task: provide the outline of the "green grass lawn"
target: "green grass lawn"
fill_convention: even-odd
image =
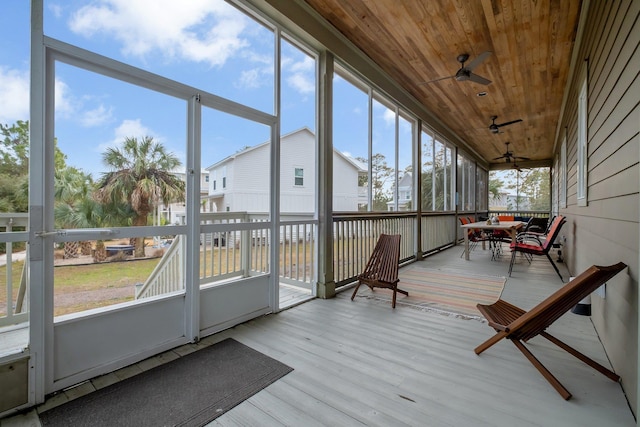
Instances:
[[[83,265],[76,265],[58,266],[54,268],[54,312],[55,316],[114,304],[134,299],[135,284],[144,282],[151,273],[161,258],[148,259]],[[7,266],[0,266],[0,314],[5,314],[7,296],[6,289]],[[13,262],[12,275],[13,294],[14,302],[18,292],[23,265],[23,261]]]
[[[57,316],[115,304],[133,300],[135,296],[135,285],[146,281],[161,258],[146,259],[74,265],[62,265],[54,267],[54,315]],[[229,248],[209,248],[206,253],[201,252],[200,277],[214,277],[219,274],[233,272],[241,267],[241,253],[239,249]],[[283,269],[283,273],[297,276],[293,269],[309,267],[312,262],[312,248],[307,244],[293,246],[293,250],[300,256],[305,248],[306,259],[298,259],[298,264],[291,265],[289,260]],[[0,266],[0,316],[5,315],[7,298],[6,287],[6,266]],[[18,292],[24,261],[13,262],[12,274],[13,294],[14,303]],[[267,247],[254,249],[252,256],[261,258],[266,262],[268,258]],[[289,243],[280,249],[286,254],[290,251]]]
[[[54,268],[54,280],[56,293],[63,293],[73,291],[82,290],[103,289],[111,287],[118,287],[124,285],[134,285],[137,283],[144,282],[161,259],[159,258],[82,265],[58,266]]]

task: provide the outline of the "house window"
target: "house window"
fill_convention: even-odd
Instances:
[[[226,175],[227,169],[225,165],[222,169],[222,188],[225,189],[226,189]]]
[[[209,175],[205,175],[205,182],[208,183],[209,181]]]
[[[297,186],[303,186],[304,180],[304,172],[303,168],[295,168],[294,175],[294,185]]]
[[[216,190],[217,184],[216,180],[214,180],[213,183],[213,190]]]
[[[587,153],[587,106],[587,79],[585,78],[581,87],[578,103],[578,127],[577,150],[577,202],[578,206],[587,206]]]

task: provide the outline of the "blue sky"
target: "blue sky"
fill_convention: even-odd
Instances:
[[[45,0],[45,34],[52,37],[269,113],[273,113],[273,61],[274,39],[271,31],[223,1],[191,0],[184,2],[163,0]],[[92,173],[96,179],[105,169],[101,162],[101,154],[107,146],[116,146],[126,137],[152,136],[185,161],[185,139],[186,105],[183,101],[57,62],[56,67],[56,136],[59,146],[68,157],[67,163]],[[25,0],[3,1],[3,13],[0,17],[0,122],[6,124],[28,119],[29,61],[29,2]],[[282,134],[306,126],[315,131],[315,68],[313,58],[286,42],[282,49]],[[202,147],[202,166],[206,167],[248,145],[255,145],[268,139],[268,128],[206,108],[203,112]],[[340,94],[335,116],[335,148],[354,156],[367,156],[367,96],[337,77],[336,89]],[[389,110],[377,104],[374,109],[374,151],[381,152],[393,161],[394,116]],[[401,149],[401,170],[409,161],[410,150]],[[407,141],[408,127],[402,126],[401,140]]]

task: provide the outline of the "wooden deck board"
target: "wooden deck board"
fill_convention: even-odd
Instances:
[[[251,402],[262,394],[273,394],[282,399],[281,382],[299,392],[287,395],[287,401],[293,397],[307,418],[295,421],[339,425],[410,425],[414,426],[483,425],[500,426],[527,425],[600,426],[604,425],[633,426],[635,422],[619,384],[611,381],[538,336],[529,343],[531,349],[574,395],[570,401],[564,402],[511,343],[505,342],[477,357],[472,349],[494,333],[485,323],[399,306],[394,310],[390,305],[371,300],[349,301],[350,292],[345,291],[332,300],[315,300],[275,315],[251,321],[227,331],[230,336],[293,367],[294,371],[247,401]],[[503,293],[503,298],[526,309],[531,307],[563,285],[546,259],[535,259],[531,267],[524,259],[518,261]],[[556,335],[607,366],[607,358],[588,317],[567,314],[550,328]],[[424,266],[453,269],[462,272],[506,276],[509,258],[505,255],[497,262],[490,261],[490,255],[475,250],[470,261],[459,260],[459,247],[420,262]],[[224,424],[235,411],[243,411],[244,403],[219,419]],[[565,265],[559,264],[563,275],[568,275]]]
[[[620,385],[596,373],[589,367],[540,337],[530,340],[530,348],[573,394],[571,401],[564,401],[509,341],[501,342],[479,356],[472,349],[494,333],[484,322],[399,305],[393,310],[390,304],[374,300],[350,300],[350,290],[346,289],[331,300],[315,299],[276,314],[255,319],[201,340],[198,348],[231,337],[293,367],[293,371],[209,424],[222,427],[255,425],[266,426],[298,425],[383,426],[505,426],[552,425],[573,426],[636,426]],[[546,259],[535,259],[530,267],[523,258],[515,265],[513,276],[507,280],[502,298],[527,310],[563,285]],[[490,254],[479,249],[473,252],[469,261],[460,258],[457,247],[403,268],[426,267],[472,274],[506,276],[509,262],[508,255],[490,262]],[[608,361],[589,318],[568,313],[550,327],[552,333],[606,366]],[[566,267],[560,264],[561,273],[569,277]],[[292,301],[296,297],[281,293]]]

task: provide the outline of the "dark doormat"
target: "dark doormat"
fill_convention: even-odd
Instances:
[[[294,369],[234,340],[229,338],[213,345],[142,373],[39,414],[42,426],[201,426],[216,418]]]

